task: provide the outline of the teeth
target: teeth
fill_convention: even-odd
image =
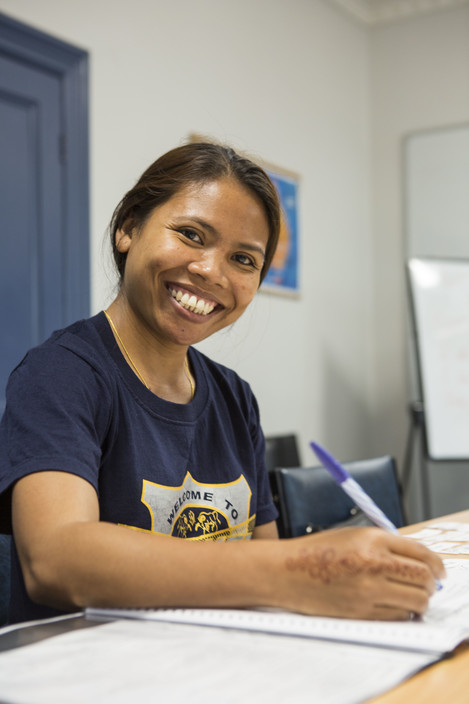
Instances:
[[[180,290],[169,289],[171,294],[184,308],[201,315],[207,315],[212,312],[215,306],[214,304],[202,299],[198,299],[195,295],[191,295],[187,293],[182,294]]]

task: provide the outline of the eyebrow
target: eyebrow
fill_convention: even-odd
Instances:
[[[236,246],[242,249],[246,249],[246,250],[259,253],[265,261],[266,253],[264,249],[257,245],[253,244],[249,242],[237,242]],[[215,235],[219,235],[218,230],[209,223],[201,218],[194,216],[189,215],[188,217],[202,227],[208,230]]]

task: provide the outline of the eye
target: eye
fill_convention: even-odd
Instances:
[[[201,244],[202,240],[199,234],[193,228],[187,227],[178,227],[177,232],[193,242]]]
[[[245,266],[251,267],[252,268],[257,269],[261,268],[253,257],[245,254],[240,253],[233,256],[234,260]]]

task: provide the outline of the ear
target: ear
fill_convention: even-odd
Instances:
[[[116,230],[116,246],[117,250],[121,253],[127,253],[130,247],[132,240],[132,236],[121,229]]]

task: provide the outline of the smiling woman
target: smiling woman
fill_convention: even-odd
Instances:
[[[265,463],[265,447],[256,401],[248,384],[234,372],[212,361],[192,345],[237,320],[252,300],[274,256],[280,224],[278,197],[262,168],[224,146],[194,142],[169,152],[151,165],[118,206],[110,223],[111,241],[120,278],[119,293],[107,310],[53,334],[44,344],[30,351],[11,375],[7,390],[7,407],[0,426],[0,488],[3,516],[12,515],[13,536],[11,622],[92,606],[141,607],[174,606],[270,606],[317,614],[371,618],[403,618],[423,611],[443,569],[440,560],[422,546],[375,529],[350,530],[279,541]]]

